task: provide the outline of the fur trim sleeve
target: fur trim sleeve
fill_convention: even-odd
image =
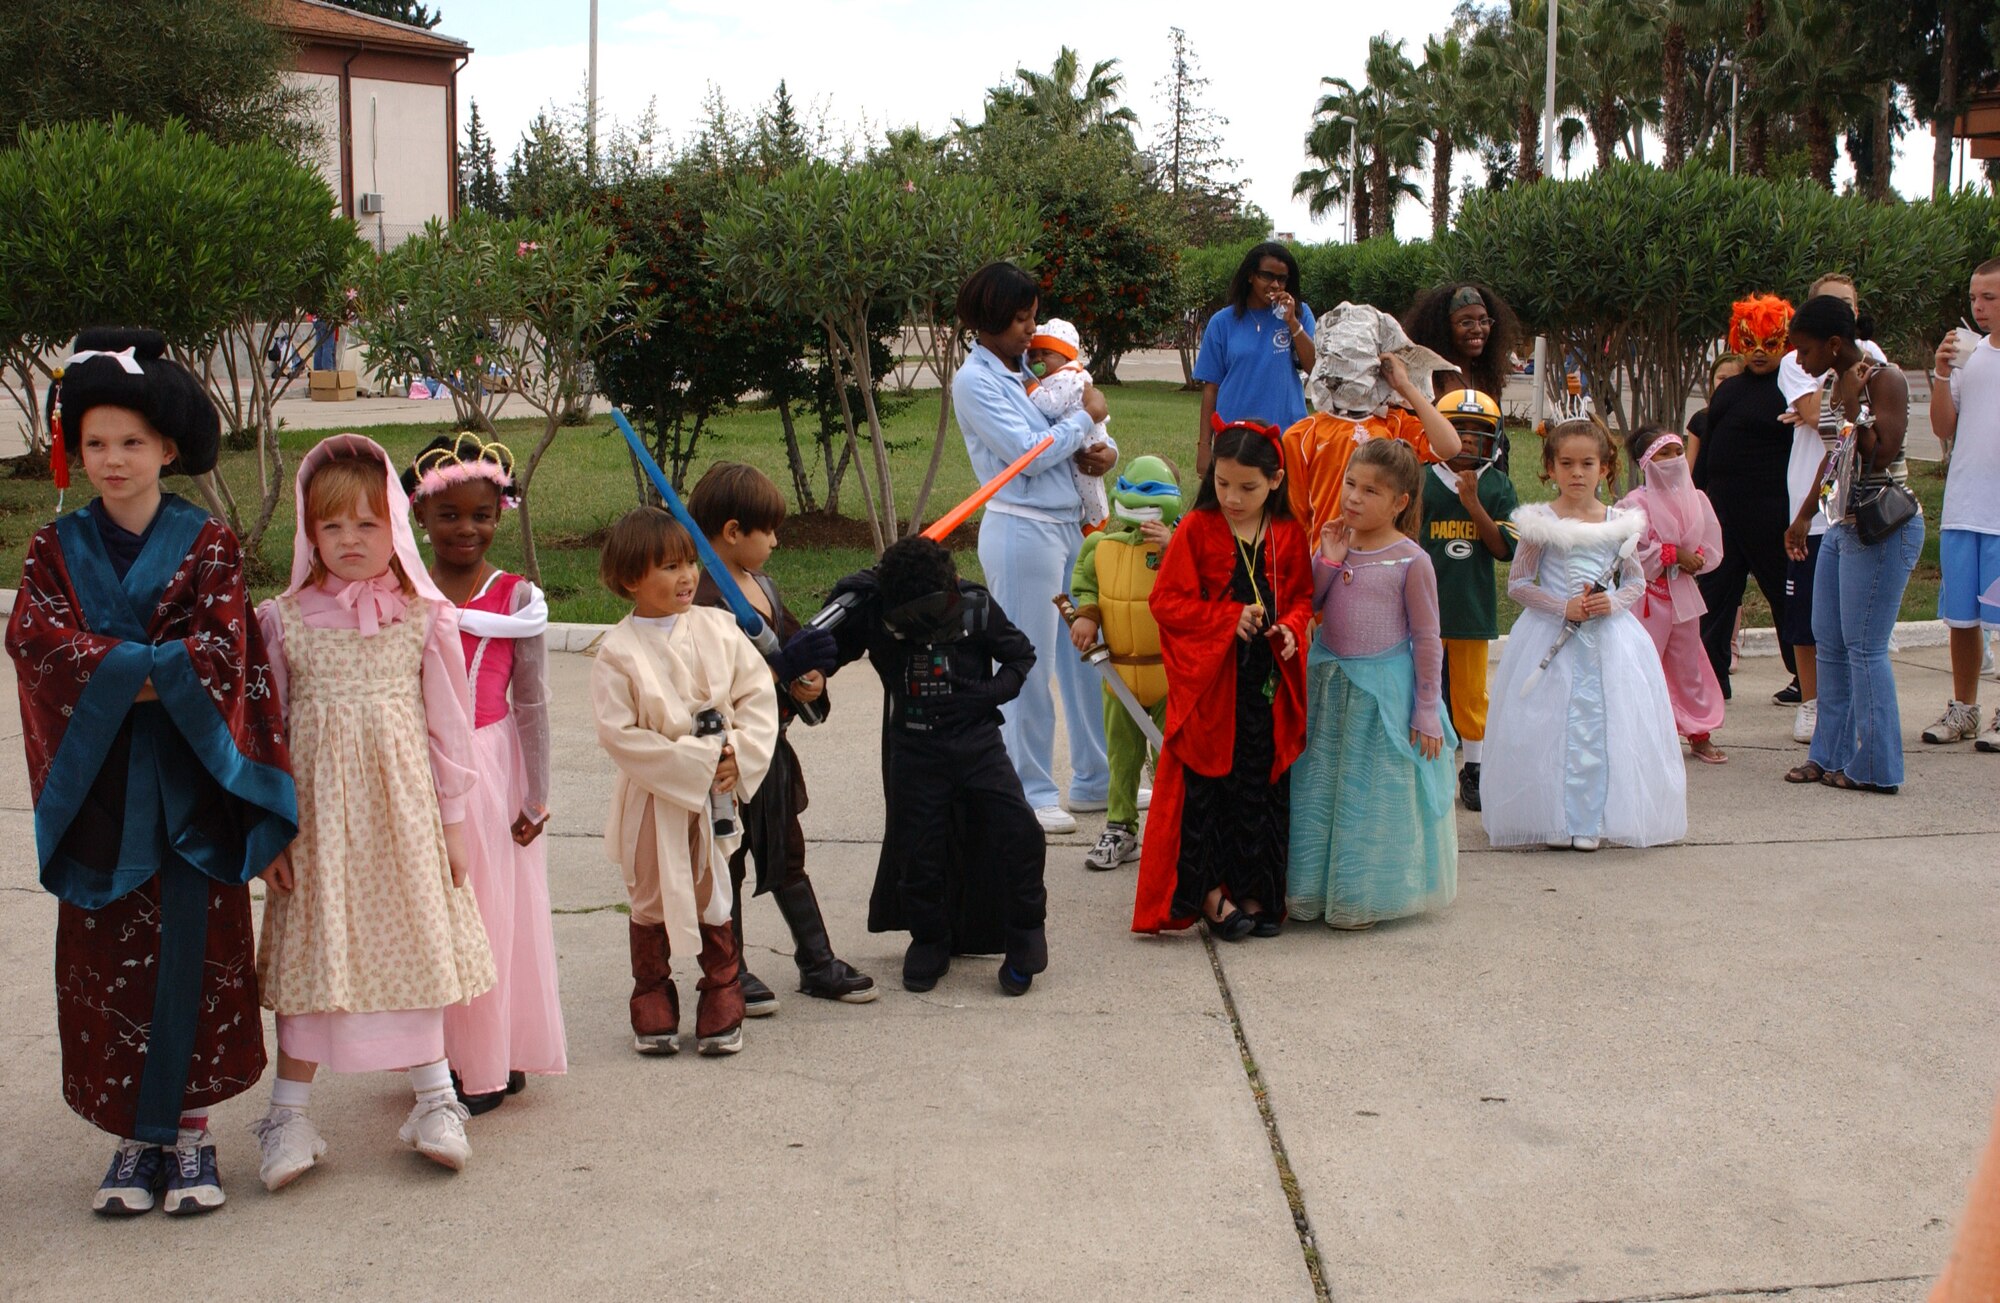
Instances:
[[[1556,516],[1549,504],[1537,503],[1519,507],[1510,518],[1522,541],[1539,547],[1566,550],[1608,538],[1621,544],[1629,538],[1642,534],[1646,526],[1645,512],[1635,509],[1607,508],[1607,520],[1595,523],[1566,519]]]

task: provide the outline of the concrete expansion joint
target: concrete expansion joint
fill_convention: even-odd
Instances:
[[[1931,1281],[1935,1273],[1925,1273],[1859,1279],[1844,1281],[1779,1285],[1727,1287],[1689,1292],[1670,1292],[1574,1299],[1566,1303],[1684,1303],[1690,1301],[1721,1298],[1766,1297],[1780,1298],[1794,1293],[1831,1291],[1887,1284],[1902,1284]]]
[[[1277,1177],[1290,1210],[1304,1263],[1318,1303],[1331,1303],[1331,1294],[1324,1275],[1323,1264],[1301,1186],[1292,1167],[1269,1096],[1247,1038],[1214,938],[1203,924],[1202,939],[1222,1003],[1239,1052],[1239,1059],[1268,1141]]]

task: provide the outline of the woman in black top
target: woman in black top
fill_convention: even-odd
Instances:
[[[1786,348],[1791,306],[1775,296],[1757,295],[1734,306],[1730,330],[1730,345],[1743,356],[1744,370],[1718,385],[1708,409],[1697,472],[1722,528],[1723,556],[1719,566],[1696,577],[1708,611],[1702,618],[1702,640],[1725,696],[1730,696],[1730,644],[1747,581],[1754,576],[1781,628],[1783,624],[1787,562],[1783,538],[1790,519],[1787,479],[1793,428],[1780,419],[1788,408],[1776,376]],[[1787,671],[1794,665],[1790,646],[1780,643]]]

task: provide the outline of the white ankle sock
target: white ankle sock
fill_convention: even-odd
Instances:
[[[274,1082],[271,1105],[273,1109],[288,1109],[303,1112],[309,1107],[312,1082],[308,1081],[293,1081],[278,1077]]]
[[[442,1094],[448,1096],[453,1094],[448,1060],[440,1060],[435,1063],[411,1067],[407,1071],[409,1082],[417,1098],[421,1100]]]

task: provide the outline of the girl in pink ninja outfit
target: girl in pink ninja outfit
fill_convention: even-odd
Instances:
[[[1700,638],[1700,619],[1707,609],[1694,576],[1714,568],[1722,559],[1721,527],[1705,493],[1693,486],[1682,437],[1657,422],[1639,425],[1627,438],[1627,452],[1643,473],[1643,483],[1620,501],[1620,508],[1644,511],[1648,526],[1637,555],[1649,583],[1635,611],[1658,649],[1678,732],[1687,738],[1695,758],[1710,764],[1726,763],[1727,757],[1710,738],[1725,718],[1725,698]]]

